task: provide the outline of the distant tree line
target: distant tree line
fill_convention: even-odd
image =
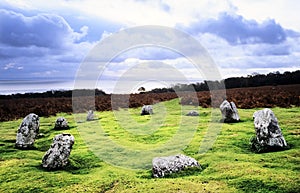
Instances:
[[[296,84],[300,84],[300,70],[292,72],[285,72],[281,74],[280,72],[276,72],[267,74],[267,75],[255,73],[246,77],[238,77],[228,78],[219,82],[220,81],[205,81],[200,83],[184,84],[177,84],[169,88],[157,88],[148,92],[152,93],[156,93],[184,91],[208,91],[212,89],[222,89],[223,85],[225,85],[226,89],[235,88],[251,87],[268,86],[285,85]]]
[[[50,90],[52,91],[48,91],[41,93],[30,93],[20,94],[20,93],[8,95],[0,95],[0,99],[20,98],[70,98],[74,94],[72,90]],[[85,89],[76,89],[75,92],[76,96],[91,96],[89,95],[94,94],[97,96],[107,95],[104,91],[97,89],[93,90]]]
[[[235,88],[248,87],[269,86],[296,84],[300,84],[300,70],[292,72],[285,72],[281,74],[280,72],[270,73],[266,75],[262,74],[258,74],[247,76],[249,77],[231,78],[225,79],[225,82],[226,88]]]
[[[246,77],[238,77],[228,78],[219,82],[220,81],[205,81],[200,83],[186,84],[177,84],[169,88],[157,88],[145,93],[162,93],[184,91],[208,91],[214,89],[225,89],[221,86],[225,85],[226,89],[235,88],[249,87],[270,86],[283,85],[296,84],[300,84],[300,70],[292,72],[285,72],[281,74],[280,72],[276,72],[267,74],[267,75],[255,73]],[[0,99],[19,98],[46,98],[50,97],[55,98],[72,97],[75,92],[75,96],[90,96],[95,93],[96,96],[108,95],[104,91],[97,89],[93,90],[83,89],[77,89],[73,94],[73,90],[64,91],[66,90],[54,90],[41,93],[30,93],[20,94],[4,95],[0,95]],[[142,87],[139,91],[144,94],[145,88]]]

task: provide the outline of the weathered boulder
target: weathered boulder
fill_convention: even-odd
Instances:
[[[91,121],[94,120],[94,111],[93,110],[89,110],[87,114],[87,118],[86,119],[87,121]]]
[[[222,115],[223,121],[228,123],[232,122],[236,122],[240,121],[240,119],[237,108],[234,102],[230,102],[230,103],[226,100],[224,100],[220,106],[220,108]]]
[[[197,111],[193,110],[191,111],[188,113],[187,112],[187,116],[199,116],[199,113]]]
[[[153,114],[153,110],[152,105],[143,105],[141,112],[141,115],[148,115]]]
[[[17,131],[15,147],[21,149],[28,149],[33,147],[35,140],[39,132],[39,116],[33,113],[31,113],[25,117],[19,127],[18,131]]]
[[[58,129],[68,129],[69,128],[67,120],[63,117],[59,117],[59,119],[58,117],[55,123],[55,127],[53,128]]]
[[[42,160],[42,167],[52,170],[61,168],[67,165],[69,156],[70,156],[71,150],[75,140],[73,136],[70,134],[58,134],[53,138],[53,142],[51,146],[47,152],[45,154]]]
[[[171,156],[165,157],[157,157],[152,160],[152,171],[153,177],[163,177],[172,173],[175,173],[180,171],[186,168],[191,167],[196,167],[201,168],[200,164],[193,158],[180,154],[178,155]]]
[[[279,149],[287,147],[287,144],[284,137],[283,136],[276,117],[272,110],[271,110],[267,108],[262,110],[257,111],[253,114],[255,131],[256,131],[256,137],[252,139],[252,148],[258,152]]]

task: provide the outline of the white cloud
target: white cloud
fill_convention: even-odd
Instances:
[[[123,23],[127,26],[146,25],[161,25],[174,27],[177,23],[188,24],[196,20],[200,17],[216,15],[220,10],[229,9],[229,5],[226,1],[208,0],[171,1],[167,0],[140,1],[130,0],[99,1],[97,0],[73,1],[65,1],[55,0],[49,1],[29,0],[25,2],[14,0],[7,3],[30,10],[50,11],[57,10],[77,10],[79,14],[84,14],[105,19],[111,21]]]
[[[267,19],[274,19],[280,23],[283,27],[300,31],[300,25],[298,18],[300,8],[300,4],[298,0],[261,0],[257,1],[241,0],[237,1],[229,0],[222,1],[218,0],[177,0],[179,1],[167,0],[140,1],[130,0],[98,1],[99,0],[69,1],[53,0],[49,1],[29,0],[25,1],[17,0],[7,0],[6,3],[18,7],[29,10],[36,10],[54,12],[58,10],[61,12],[69,10],[77,11],[78,17],[82,14],[91,15],[95,17],[100,17],[110,21],[120,22],[128,26],[145,25],[150,25],[150,24],[170,26],[174,27],[177,24],[181,24],[188,25],[193,22],[206,18],[216,18],[220,12],[234,12],[244,16],[246,19],[254,19],[260,22]]]
[[[124,79],[134,81],[154,80],[159,81],[171,81],[174,85],[176,82],[189,81],[193,82],[197,81],[199,82],[205,79],[205,75],[204,72],[200,72],[187,58],[181,57],[180,58],[161,60],[143,60],[136,58],[129,58],[122,62],[116,63],[112,62],[108,64],[104,70],[101,79],[108,79],[113,80]]]
[[[267,73],[279,70],[281,72],[300,69],[300,49],[299,51],[300,37],[292,38],[288,37],[286,41],[276,45],[270,44],[255,44],[235,45],[231,45],[226,41],[224,39],[212,34],[200,34],[196,37],[202,45],[206,48],[210,55],[218,66],[223,78],[226,78],[232,76],[244,76],[254,73],[252,72]]]
[[[17,66],[16,63],[12,62],[5,64],[3,68],[5,70],[13,69],[20,70],[21,70],[25,67],[21,66]]]
[[[88,26],[84,26],[80,28],[80,33],[76,32],[73,32],[73,38],[75,41],[79,41],[80,40],[88,34],[88,28],[89,30]]]
[[[5,65],[3,69],[6,70],[13,68],[14,68],[15,63],[9,63]]]

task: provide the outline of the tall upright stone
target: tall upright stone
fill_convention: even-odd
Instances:
[[[39,124],[40,126],[39,120],[39,116],[33,113],[31,113],[25,117],[19,127],[17,132],[16,139],[15,147],[21,149],[29,149],[33,147],[34,145],[35,140],[39,132]]]
[[[254,148],[257,152],[264,151],[280,149],[287,147],[287,143],[285,139],[282,134],[282,132],[279,126],[278,121],[274,113],[271,109],[265,108],[265,109],[257,111],[253,114],[255,131],[256,132],[256,136],[252,141],[252,148]]]
[[[87,118],[86,119],[87,121],[91,121],[94,120],[94,111],[93,110],[89,110],[87,114]]]
[[[71,134],[58,134],[53,138],[53,142],[51,146],[47,152],[45,154],[42,160],[42,167],[52,170],[58,169],[64,167],[68,164],[68,159],[70,155],[75,139],[74,138]]]
[[[240,119],[237,108],[234,102],[229,102],[226,100],[224,100],[220,106],[220,110],[222,114],[223,121],[228,123],[232,122],[236,122],[240,121]]]

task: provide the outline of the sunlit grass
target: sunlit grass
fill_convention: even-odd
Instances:
[[[154,115],[140,116],[140,109],[121,109],[115,112],[107,111],[95,113],[96,121],[85,122],[86,113],[81,115],[81,121],[77,124],[73,115],[62,113],[52,117],[40,117],[40,131],[44,136],[36,140],[34,150],[19,150],[14,148],[16,132],[22,120],[13,121],[0,123],[1,132],[0,137],[0,192],[149,192],[300,192],[300,108],[272,108],[277,117],[284,136],[290,148],[284,151],[256,154],[250,150],[249,140],[254,134],[252,115],[257,109],[239,109],[240,116],[242,121],[238,123],[224,124],[214,144],[207,152],[202,154],[198,153],[200,145],[211,123],[211,109],[189,106],[180,107],[178,99],[154,105]],[[95,153],[93,148],[106,149],[114,148],[111,156],[117,155],[127,149],[134,151],[147,151],[159,148],[174,138],[181,127],[179,139],[188,141],[188,145],[179,151],[193,157],[203,166],[201,171],[191,171],[161,179],[153,179],[151,175],[151,153],[149,157],[150,162],[146,164],[145,169],[125,169],[124,164],[130,166],[143,161],[128,159],[123,156],[110,158],[121,163],[121,167],[115,166],[106,161],[109,157],[102,157]],[[41,159],[50,146],[55,135],[63,132],[72,134],[76,138],[70,158],[70,163],[66,168],[55,171],[47,171],[41,168]],[[70,130],[53,130],[54,122],[58,116],[64,116],[69,121]],[[199,118],[184,116],[191,110],[199,110],[200,114]],[[119,146],[113,147],[99,147],[99,144],[106,145],[113,142]],[[222,124],[217,121],[212,124]],[[127,152],[127,156],[134,156]]]

